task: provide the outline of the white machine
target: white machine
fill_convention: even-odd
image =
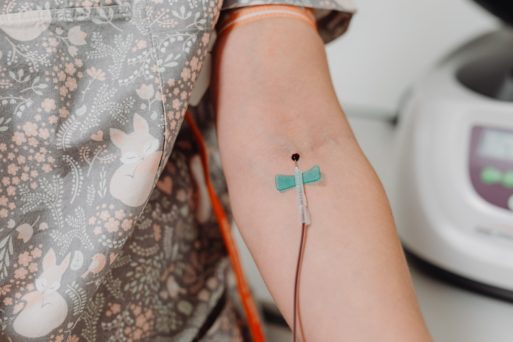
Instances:
[[[437,274],[462,286],[513,302],[513,27],[506,27],[478,38],[466,44],[448,56],[413,87],[401,109],[399,120],[398,170],[394,173],[397,177],[394,206],[400,237],[411,260],[421,264]],[[501,1],[482,1],[485,6],[506,20],[513,18],[512,3],[506,4],[500,13]]]

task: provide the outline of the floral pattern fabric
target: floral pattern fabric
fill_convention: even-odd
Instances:
[[[211,341],[245,339],[243,321],[227,291],[230,269],[221,237],[209,203],[198,147],[188,126],[183,121],[188,102],[212,42],[215,25],[222,10],[261,3],[263,1],[180,0],[0,0],[0,340],[81,341],[189,341],[201,339]],[[205,98],[193,111],[211,146],[211,176],[227,207],[227,194],[215,148],[211,107]],[[346,2],[301,0],[277,1],[269,0],[264,3],[288,3],[319,8],[319,20],[325,20],[325,28],[349,16],[350,7]],[[325,40],[330,40],[343,32],[338,25]]]

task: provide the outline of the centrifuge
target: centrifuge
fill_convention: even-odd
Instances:
[[[503,27],[469,41],[448,55],[412,87],[401,107],[398,123],[399,130],[393,204],[400,237],[410,259],[436,275],[470,289],[508,300],[513,300],[513,27],[513,3],[499,0],[491,1],[480,0],[479,3],[503,20]]]

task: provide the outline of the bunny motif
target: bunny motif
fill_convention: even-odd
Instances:
[[[121,155],[120,160],[122,164],[114,173],[110,182],[110,191],[113,197],[119,200],[124,204],[131,207],[137,207],[143,205],[153,189],[155,178],[162,155],[162,151],[158,150],[159,146],[159,140],[151,135],[149,131],[149,126],[146,120],[142,116],[135,114],[133,118],[134,131],[131,133],[127,133],[115,128],[110,128],[110,138],[114,145],[121,150]]]
[[[56,254],[52,248],[45,255],[42,262],[43,272],[35,281],[35,290],[24,295],[21,299],[26,304],[14,314],[18,314],[13,323],[14,330],[20,335],[29,338],[39,338],[47,335],[62,324],[67,316],[68,312],[68,306],[65,300],[58,290],[61,286],[61,280],[70,263],[70,255],[69,253],[59,265],[56,261]]]

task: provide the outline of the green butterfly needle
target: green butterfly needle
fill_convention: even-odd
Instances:
[[[297,201],[299,209],[301,223],[308,225],[311,223],[304,188],[304,184],[316,182],[321,179],[320,167],[316,165],[303,173],[299,168],[297,162],[299,155],[294,154],[292,157],[296,164],[294,170],[294,175],[275,175],[275,186],[278,191],[283,192],[292,188],[296,188],[297,197]]]

